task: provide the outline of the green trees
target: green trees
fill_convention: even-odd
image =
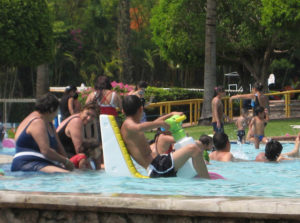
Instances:
[[[237,67],[241,67],[242,78],[249,83],[248,77],[251,75],[257,81],[267,84],[267,79],[271,71],[270,66],[273,60],[277,58],[278,53],[291,48],[290,33],[285,27],[294,27],[293,30],[297,30],[296,27],[295,19],[291,19],[297,10],[296,4],[299,8],[299,1],[282,1],[256,0],[252,1],[242,0],[237,1],[223,1],[219,3],[218,20],[218,56],[226,62],[233,64]],[[282,2],[286,2],[285,6]]]
[[[49,18],[48,6],[44,0],[39,1],[23,0],[0,0],[0,47],[1,51],[0,56],[0,65],[3,71],[2,75],[7,75],[8,71],[20,66],[31,67],[35,67],[51,60],[52,56],[52,29]],[[17,78],[15,83],[19,85],[18,88],[22,89],[22,84]],[[18,72],[20,76],[25,74]],[[34,84],[29,82],[24,84]],[[9,95],[1,95],[6,97]]]
[[[175,1],[165,0],[161,0],[152,12],[151,25],[153,32],[153,41],[158,45],[162,57],[166,60],[172,60],[174,63],[184,67],[198,67],[203,60],[204,52],[205,15],[204,2],[196,0],[179,0]]]
[[[17,0],[1,0],[0,5],[0,47],[1,51],[0,58],[0,65],[13,66],[26,65],[35,66],[50,60],[52,56],[52,28],[49,19],[49,13],[45,1]]]

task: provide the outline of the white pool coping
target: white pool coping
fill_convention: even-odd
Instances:
[[[260,198],[238,197],[202,197],[170,196],[123,194],[93,194],[71,193],[54,193],[34,192],[0,191],[0,208],[32,208],[58,210],[78,210],[107,212],[157,214],[189,216],[215,216],[248,218],[281,219],[300,219],[300,199],[286,198]]]

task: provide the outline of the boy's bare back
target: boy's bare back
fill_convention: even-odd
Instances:
[[[124,122],[121,128],[121,134],[124,141],[130,154],[139,164],[145,168],[147,168],[157,154],[152,153],[150,146],[143,132],[140,127],[141,125],[140,123],[136,123],[133,119],[129,118],[127,118]]]

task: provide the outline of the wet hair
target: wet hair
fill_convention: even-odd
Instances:
[[[272,140],[268,142],[265,147],[265,157],[270,161],[276,161],[278,157],[279,157],[281,153],[283,148],[281,143],[275,140]]]
[[[139,81],[139,83],[137,85],[138,88],[147,88],[148,86],[148,85],[146,81]]]
[[[97,90],[102,90],[104,89],[111,90],[112,88],[111,82],[109,77],[107,76],[100,76],[96,79],[94,87]]]
[[[199,139],[200,142],[201,140],[202,144],[207,145],[214,143],[213,142],[213,138],[207,135],[201,135]]]
[[[135,115],[138,110],[142,105],[140,98],[135,95],[127,95],[122,102],[122,104],[123,110],[126,116],[130,116]]]
[[[254,87],[257,91],[261,92],[263,90],[263,86],[262,83],[258,82],[255,82],[253,86],[253,89]]]
[[[225,92],[225,90],[223,86],[218,86],[214,88],[214,97],[218,95],[220,93]]]
[[[256,117],[259,113],[264,112],[264,108],[260,106],[259,106],[255,108],[254,114]]]
[[[85,104],[81,110],[83,111],[86,110],[94,110],[98,116],[99,112],[100,114],[99,109],[99,108],[97,104],[93,102],[91,102],[86,104]]]
[[[59,105],[59,101],[56,96],[50,93],[48,93],[44,95],[37,99],[36,103],[34,107],[34,110],[37,111],[42,114],[51,113],[57,111]]]
[[[221,150],[225,149],[227,144],[229,141],[227,134],[220,132],[216,133],[215,133],[213,137],[213,143],[216,150]]]
[[[70,85],[66,87],[65,90],[65,94],[69,94],[71,91],[75,91],[76,92],[77,91],[77,87],[72,85]]]

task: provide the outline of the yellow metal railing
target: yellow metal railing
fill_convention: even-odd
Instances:
[[[277,92],[271,93],[267,93],[264,95],[273,96],[278,96],[282,95],[284,96],[285,108],[285,115],[288,119],[291,115],[291,94],[300,93],[300,90],[293,90],[289,91]],[[232,103],[229,102],[229,118],[232,119],[233,115],[233,107]],[[242,107],[242,101],[240,98],[240,111]]]
[[[189,99],[187,100],[171,101],[152,103],[146,108],[157,108],[158,106],[160,115],[166,114],[171,112],[172,106],[184,106],[189,105],[189,123],[192,125],[197,124],[201,114],[201,104],[203,103],[203,99]],[[290,97],[291,99],[291,94],[298,93],[300,93],[300,90],[291,90],[293,91],[289,91],[270,93],[265,94],[271,96],[275,96],[284,95],[285,107],[285,113],[286,117],[290,117],[291,112],[290,108],[291,102]],[[230,97],[224,97],[222,99],[224,106],[224,113],[226,117],[228,117],[227,121],[232,120],[233,116],[233,106],[231,102],[230,104]],[[242,100],[240,100],[240,111],[242,108]]]
[[[191,125],[196,124],[197,124],[198,120],[199,120],[200,116],[201,103],[203,103],[203,99],[190,99],[188,100],[170,101],[162,102],[152,103],[146,108],[154,108],[159,107],[159,109],[160,115],[167,114],[171,112],[171,107],[174,106],[184,106],[189,105],[189,113],[190,119],[189,121]]]

